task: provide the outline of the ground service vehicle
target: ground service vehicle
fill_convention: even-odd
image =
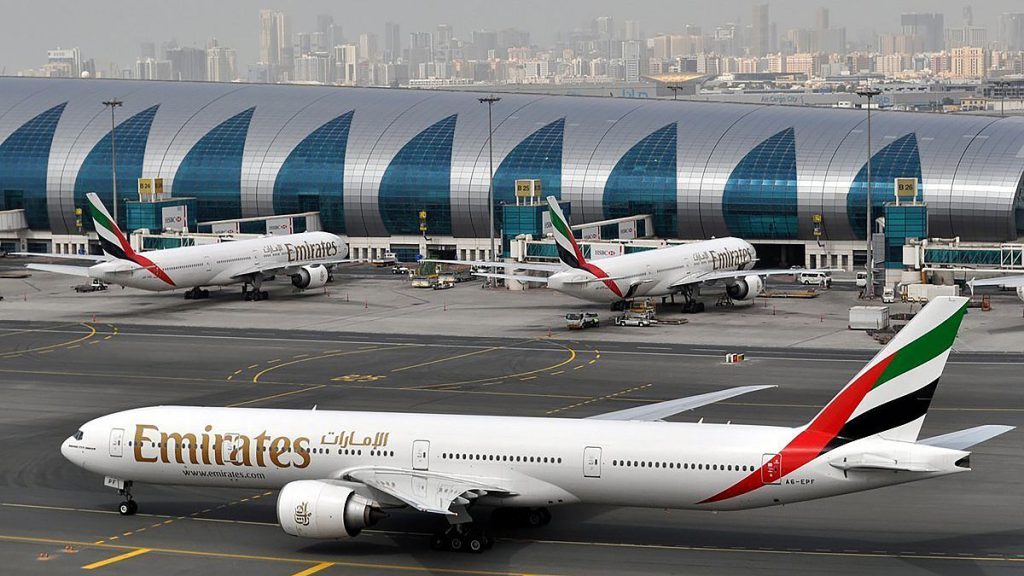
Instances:
[[[74,291],[81,293],[100,291],[104,291],[108,289],[108,286],[100,279],[95,278],[89,283],[85,284],[81,284],[74,286]]]

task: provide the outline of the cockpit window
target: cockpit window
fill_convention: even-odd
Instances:
[[[83,436],[83,432],[79,429],[73,436],[74,439],[79,441],[82,440]]]

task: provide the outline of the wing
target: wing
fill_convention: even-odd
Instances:
[[[330,266],[345,263],[350,263],[354,260],[346,259],[331,259],[329,260],[322,260],[310,261],[300,265],[296,265],[292,264],[288,265],[264,266],[250,266],[232,274],[231,278],[236,279],[240,279],[258,273],[266,275],[285,274],[290,274],[305,266],[313,266],[317,265]]]
[[[1015,287],[1024,286],[1024,275],[1015,275],[1013,276],[1008,276],[989,278],[978,280],[973,279],[968,282],[968,286],[973,290],[975,286],[998,286]]]
[[[443,474],[434,472],[385,467],[367,467],[346,472],[345,478],[360,482],[372,488],[385,493],[420,511],[450,516],[458,516],[465,513],[464,507],[473,500],[486,494],[501,496],[514,496],[512,491],[495,485],[454,475]]]
[[[588,419],[605,420],[615,420],[652,421],[661,420],[669,416],[751,392],[776,387],[772,385],[755,385],[734,388],[646,405],[592,416]]]
[[[113,258],[105,255],[85,255],[63,254],[42,253],[24,252],[11,252],[7,254],[12,256],[33,257],[38,257],[52,259],[81,260],[86,260],[96,262],[103,262],[111,260]]]
[[[477,260],[469,261],[430,259],[424,259],[423,262],[480,267],[530,270],[552,272],[552,273],[562,271],[567,268],[560,264],[530,262],[532,263],[481,261]]]
[[[89,276],[89,268],[84,266],[57,265],[49,264],[36,264],[27,264],[26,268],[33,270],[41,271],[88,278]]]
[[[696,272],[685,275],[671,284],[672,289],[691,284],[740,278],[752,275],[760,276],[789,275],[799,274],[801,272],[806,272],[809,270],[776,269],[755,269],[751,270],[740,270],[705,272]],[[812,272],[820,270],[810,270]]]
[[[548,278],[535,276],[509,274],[491,273],[473,273],[474,276],[512,280],[523,282],[530,282],[548,284]]]

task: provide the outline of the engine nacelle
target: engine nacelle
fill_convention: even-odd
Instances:
[[[384,514],[373,506],[369,500],[355,493],[353,489],[340,483],[318,480],[301,480],[291,482],[285,485],[280,492],[277,504],[277,513],[279,522],[283,530],[290,535],[309,538],[342,539],[353,537],[359,534],[362,529],[376,523]]]
[[[760,294],[764,287],[764,283],[760,276],[756,275],[749,275],[741,279],[738,279],[731,284],[726,286],[726,291],[729,297],[735,300],[753,300],[756,296]]]
[[[319,265],[303,266],[295,273],[291,276],[291,280],[294,287],[301,289],[313,289],[322,287],[329,281],[329,273],[326,267],[318,264]]]

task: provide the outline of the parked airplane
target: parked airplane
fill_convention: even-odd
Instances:
[[[671,296],[678,293],[684,297],[683,312],[702,312],[705,306],[694,299],[694,290],[698,285],[724,282],[727,296],[735,300],[753,300],[763,290],[765,277],[773,275],[794,275],[794,269],[752,269],[757,259],[755,248],[743,239],[726,237],[605,258],[598,263],[586,260],[557,201],[548,196],[549,213],[560,264],[478,261],[427,260],[440,263],[469,265],[491,268],[504,268],[505,272],[481,272],[478,276],[506,279],[522,282],[546,284],[549,288],[585,300],[612,304],[614,309],[621,309],[625,302],[634,298]],[[548,276],[537,276],[515,273],[522,270],[548,272]]]
[[[972,295],[975,287],[982,286],[997,286],[1009,288],[1015,288],[1016,294],[1018,298],[1024,301],[1024,275],[1007,276],[987,278],[979,280],[972,279],[968,282]]]
[[[71,463],[105,477],[105,484],[125,496],[118,509],[127,516],[138,509],[131,495],[132,482],[279,489],[276,514],[285,533],[308,538],[347,539],[379,521],[388,508],[407,506],[448,519],[448,526],[431,537],[434,548],[479,551],[489,546],[489,536],[471,517],[478,505],[509,507],[510,515],[535,526],[551,519],[547,507],[575,503],[703,510],[738,510],[799,502],[970,471],[970,447],[1013,429],[1009,426],[981,426],[918,441],[918,436],[966,308],[967,298],[941,296],[929,304],[808,423],[797,427],[665,422],[668,416],[770,386],[745,386],[611,412],[585,419],[172,406],[138,408],[93,419],[62,443],[61,452]]]
[[[290,276],[293,286],[300,289],[320,288],[330,280],[330,267],[347,261],[348,245],[338,237],[326,232],[311,232],[176,248],[139,253],[135,251],[96,194],[87,195],[91,214],[104,256],[67,256],[73,259],[93,259],[99,262],[89,267],[46,264],[27,264],[30,269],[99,279],[105,282],[152,291],[162,291],[186,288],[185,299],[208,298],[207,286],[241,284],[244,300],[266,300],[269,294],[260,288],[263,281],[278,274]]]

